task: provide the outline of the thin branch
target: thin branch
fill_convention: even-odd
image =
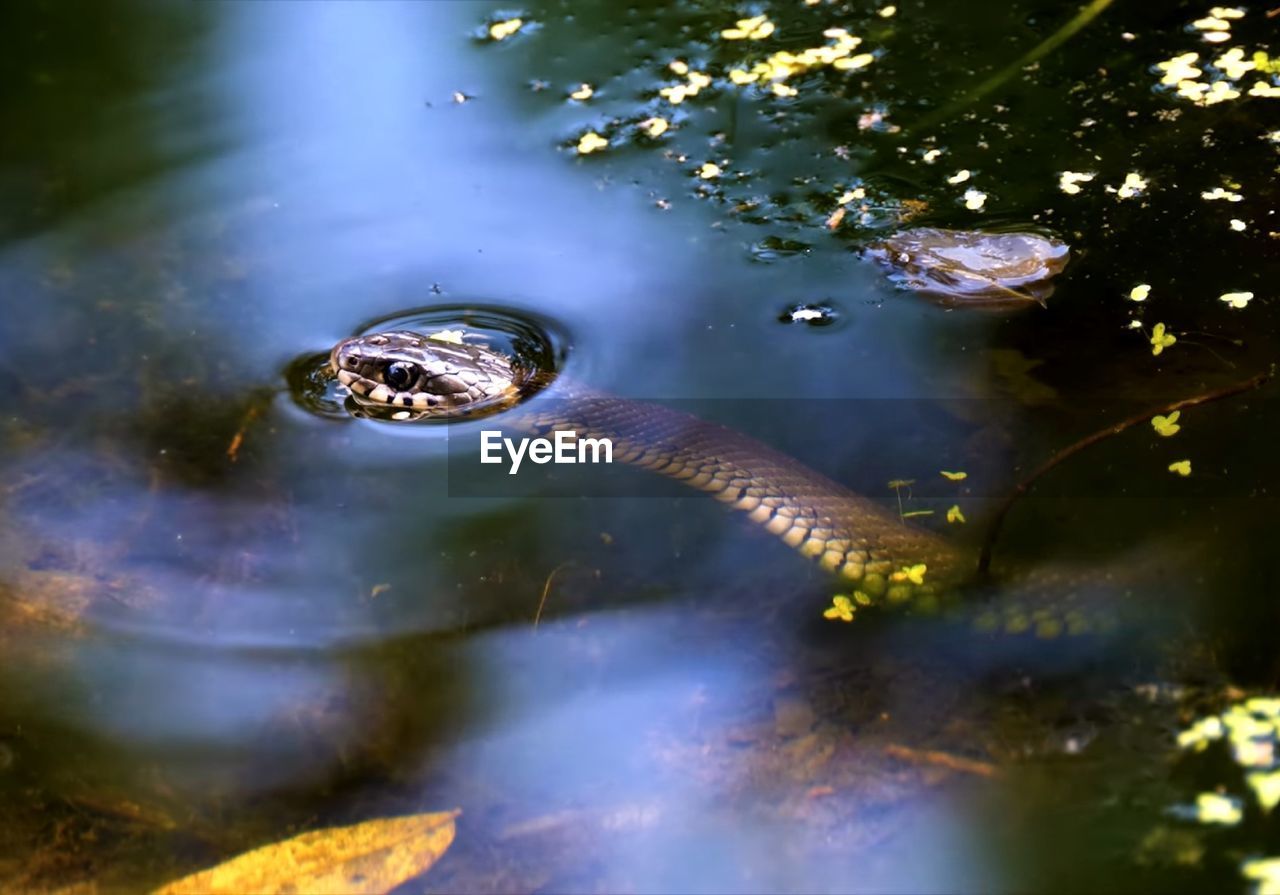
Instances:
[[[1203,393],[1144,411],[1092,434],[1061,450],[1017,484],[991,520],[979,559],[977,571],[980,576],[988,572],[995,543],[1005,518],[1018,500],[1044,475],[1074,455],[1107,438],[1117,435],[1158,415],[1166,415],[1185,408],[1207,403],[1259,388],[1273,377],[1274,367],[1268,371],[1219,389]]]
[[[1113,0],[1091,0],[1079,13],[1046,39],[1024,55],[997,72],[952,103],[910,126],[908,130],[915,134],[950,118],[962,109],[977,101],[1020,73],[1024,67],[1037,61],[1052,52],[1085,27],[1110,6]]]
[[[574,561],[566,561],[555,567],[549,574],[545,580],[533,624],[534,629],[537,629],[554,579],[559,572],[566,568],[574,565]]]

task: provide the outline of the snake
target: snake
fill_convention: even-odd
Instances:
[[[609,438],[615,460],[659,473],[706,492],[871,599],[898,602],[927,599],[964,584],[974,574],[974,560],[941,536],[911,525],[875,501],[858,494],[794,458],[731,428],[658,404],[596,392],[556,376],[551,400],[524,401],[531,386],[546,387],[548,375],[522,368],[513,358],[485,346],[399,329],[357,336],[338,343],[329,354],[329,368],[357,406],[404,420],[452,419],[500,410],[511,428],[540,437],[566,429],[581,438]]]

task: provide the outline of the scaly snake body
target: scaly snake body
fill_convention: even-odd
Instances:
[[[714,496],[870,597],[894,602],[926,596],[956,585],[972,573],[973,562],[941,538],[907,525],[897,516],[795,460],[741,433],[659,405],[581,390],[566,383],[557,383],[554,400],[504,414],[503,421],[533,435],[569,429],[580,437],[607,438],[613,441],[614,459],[662,473]],[[351,338],[334,347],[329,361],[340,383],[350,389],[357,403],[387,409],[403,419],[456,415],[484,407],[516,405],[528,378],[507,357],[478,346],[446,341],[416,333],[399,331]]]

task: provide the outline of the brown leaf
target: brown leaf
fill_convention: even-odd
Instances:
[[[455,837],[455,818],[460,812],[456,810],[403,817],[377,819],[350,826],[316,830],[250,851],[210,869],[183,878],[159,889],[152,895],[219,895],[223,893],[354,893],[383,893],[426,871],[443,855]]]

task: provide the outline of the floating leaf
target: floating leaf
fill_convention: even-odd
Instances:
[[[1123,199],[1127,199],[1135,197],[1142,194],[1149,185],[1148,181],[1136,172],[1131,172],[1126,174],[1125,178],[1122,184],[1119,188],[1109,188],[1117,194],[1118,198]]]
[[[1269,772],[1256,772],[1246,775],[1246,781],[1253,790],[1258,803],[1267,814],[1280,803],[1280,771],[1271,771]]]
[[[1207,792],[1198,795],[1195,810],[1195,819],[1202,823],[1230,826],[1239,823],[1243,816],[1243,810],[1240,800],[1215,793]]]
[[[490,38],[496,41],[501,41],[515,34],[523,27],[524,23],[522,19],[518,18],[514,18],[507,20],[498,22],[491,24],[488,30]]]
[[[1139,302],[1145,301],[1149,295],[1151,290],[1151,286],[1147,284],[1140,284],[1131,289],[1128,296],[1132,301]]]
[[[1154,430],[1160,435],[1164,437],[1168,437],[1175,434],[1181,429],[1177,422],[1180,416],[1180,411],[1175,411],[1167,416],[1159,415],[1154,416],[1151,421]]]
[[[577,145],[577,150],[578,154],[583,155],[589,154],[603,149],[609,146],[609,141],[594,131],[590,131],[582,136]]]
[[[1251,292],[1231,292],[1220,295],[1219,299],[1234,308],[1239,309],[1246,307],[1249,302],[1255,295]]]
[[[1239,202],[1243,200],[1243,195],[1216,186],[1212,191],[1202,191],[1201,198],[1207,200],[1224,200],[1230,202]]]
[[[669,129],[670,123],[664,118],[655,116],[642,121],[638,126],[651,138],[658,138]]]
[[[1153,356],[1157,356],[1161,354],[1164,349],[1171,346],[1176,343],[1177,339],[1173,334],[1166,332],[1166,326],[1162,323],[1158,323],[1154,326],[1150,340]]]
[[[847,622],[852,622],[855,610],[852,602],[849,597],[842,595],[837,595],[833,597],[832,606],[824,611],[824,617],[830,620],[838,619]]]
[[[924,582],[924,577],[927,570],[927,565],[922,563],[907,567],[904,567],[890,576],[892,581],[899,582],[908,581],[921,586]]]
[[[958,523],[962,524],[966,522],[966,519],[958,505],[954,505],[947,511],[946,518],[949,523]]]
[[[964,194],[963,199],[966,208],[970,210],[979,210],[984,207],[987,197],[986,193],[976,189],[970,188]]]
[[[1222,739],[1224,732],[1224,726],[1219,717],[1214,716],[1199,721],[1190,728],[1180,732],[1177,739],[1178,745],[1183,748],[1195,748],[1202,751],[1210,741]]]
[[[594,94],[594,90],[590,84],[582,83],[578,88],[569,94],[570,98],[579,101],[585,101],[591,98]]]
[[[1191,474],[1191,460],[1181,460],[1173,463],[1168,466],[1168,470],[1181,476],[1186,477]]]
[[[939,473],[944,477],[952,481],[960,481],[967,478],[967,472],[961,471],[949,471],[943,470]]]
[[[1072,195],[1080,193],[1081,191],[1080,183],[1093,181],[1095,174],[1090,172],[1082,172],[1062,171],[1059,177],[1059,188],[1065,193]]]
[[[428,338],[432,340],[459,345],[464,344],[465,331],[461,329],[445,329],[429,335]]]
[[[215,867],[177,880],[157,890],[153,895],[217,895],[248,892],[269,894],[306,892],[384,893],[425,872],[443,855],[455,837],[455,811],[378,819],[350,826],[316,830],[250,851]]]
[[[1274,858],[1251,859],[1244,861],[1241,866],[1241,873],[1247,878],[1258,882],[1257,892],[1262,893],[1267,893],[1280,890],[1280,858]]]
[[[722,30],[719,35],[725,40],[760,40],[768,37],[775,31],[775,25],[763,14],[749,18],[737,20],[734,28]]]

